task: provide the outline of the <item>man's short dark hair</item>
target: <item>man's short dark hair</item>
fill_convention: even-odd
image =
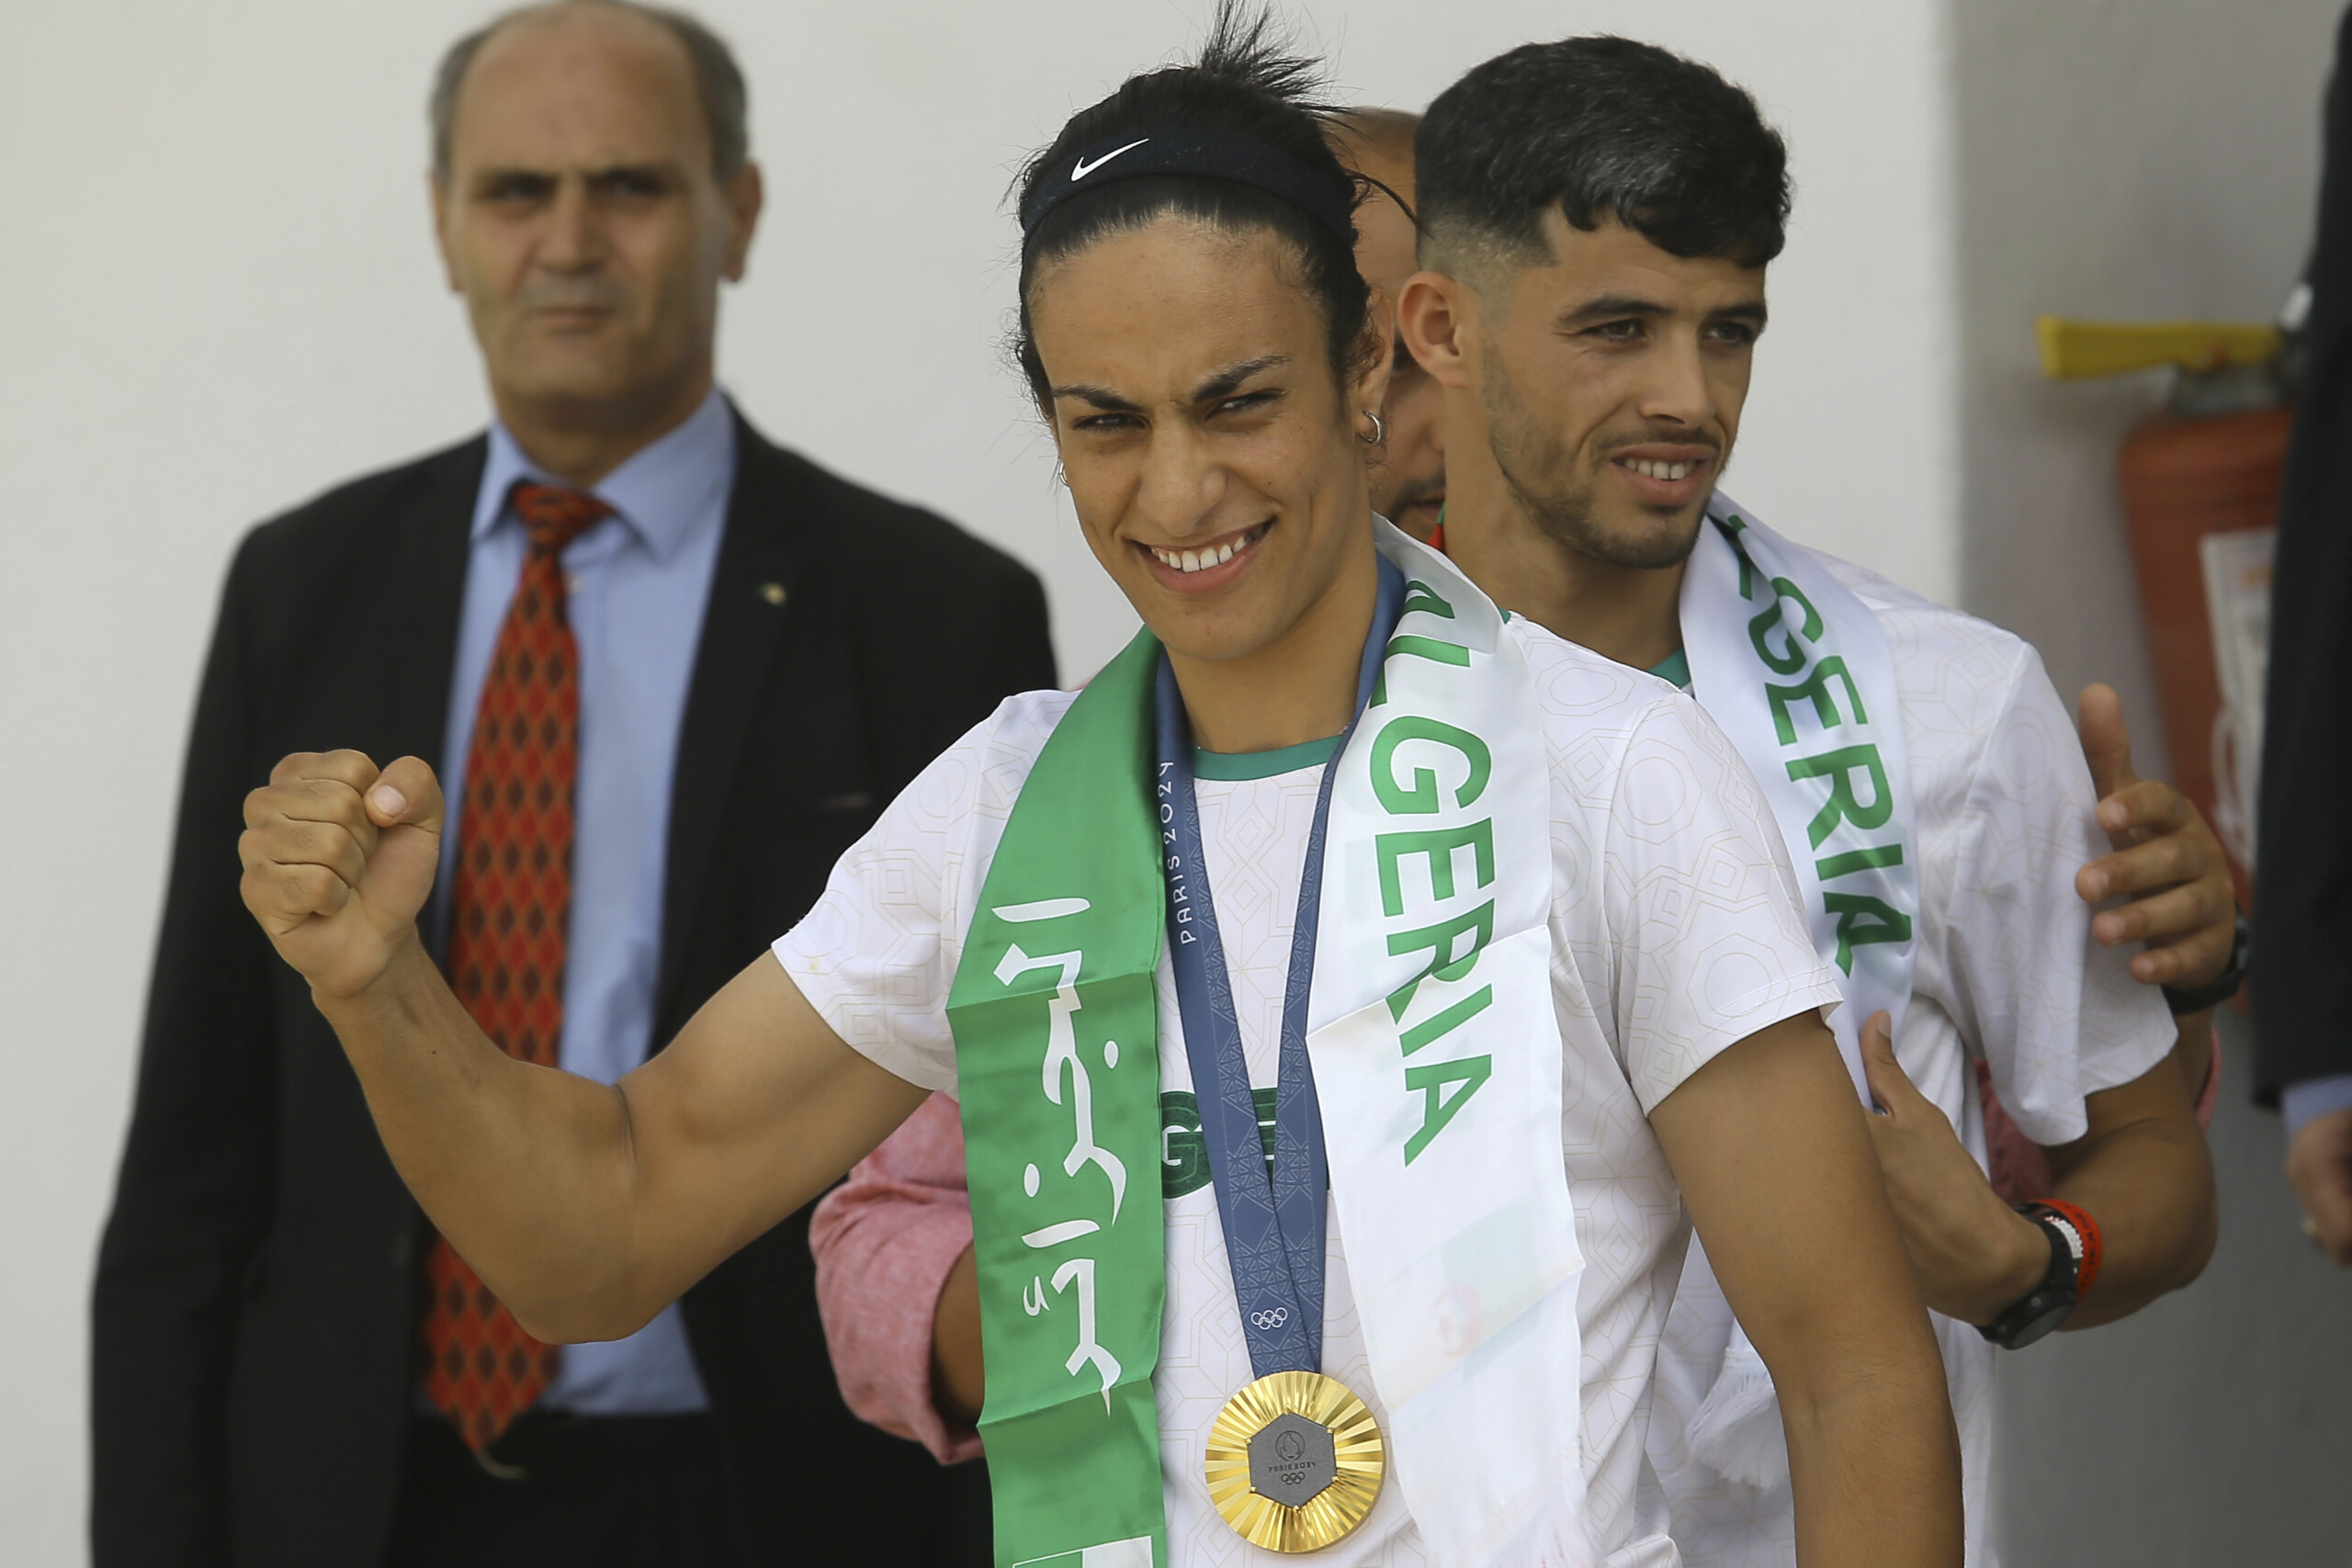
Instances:
[[[465,78],[484,43],[512,22],[549,13],[564,5],[599,4],[642,17],[672,34],[687,54],[707,122],[714,178],[724,184],[748,162],[748,95],[745,80],[727,43],[698,18],[677,9],[629,0],[556,0],[555,4],[533,4],[508,10],[453,43],[444,54],[436,72],[428,108],[435,177],[446,186],[451,171],[453,125],[457,101]]]
[[[1555,207],[1573,226],[1589,232],[1612,218],[1674,255],[1725,258],[1750,268],[1765,265],[1782,250],[1791,199],[1785,146],[1747,94],[1711,68],[1657,47],[1618,37],[1596,36],[1519,47],[1473,69],[1430,105],[1417,138],[1418,203],[1428,243],[1446,260],[1467,261],[1466,251],[1521,260],[1544,256],[1542,214]]]

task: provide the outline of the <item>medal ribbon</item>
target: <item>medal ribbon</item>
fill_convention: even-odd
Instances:
[[[1401,1486],[1433,1561],[1466,1568],[1590,1568],[1582,1522],[1577,1248],[1560,1140],[1563,1061],[1549,983],[1552,874],[1544,742],[1525,660],[1493,605],[1441,558],[1380,525],[1383,573],[1383,665],[1370,711],[1335,761],[1320,890],[1315,941],[1293,955],[1318,966],[1303,1029],[1291,1007],[1292,1117],[1321,1134],[1329,1188],[1277,1114],[1276,1181],[1267,1179],[1253,1106],[1221,1145],[1228,1172],[1256,1171],[1264,1214],[1295,1185],[1318,1201],[1300,1249],[1320,1286],[1322,1201],[1349,1227],[1349,1270]],[[1162,1448],[1154,1404],[1165,1273],[1156,971],[1161,952],[1186,950],[1168,919],[1167,839],[1175,803],[1159,792],[1155,711],[1161,649],[1146,630],[1080,694],[1029,770],[971,912],[948,1010],[956,1043],[989,1383],[980,1427],[988,1445],[998,1568],[1169,1568]],[[1436,870],[1447,841],[1457,847],[1452,877]],[[1311,1033],[1315,1077],[1305,1073],[1301,1034]],[[1492,838],[1491,865],[1463,846]],[[1195,1070],[1205,1107],[1219,1078]]]
[[[1162,657],[1157,684],[1158,788],[1168,905],[1167,932],[1183,1033],[1245,1339],[1255,1375],[1321,1369],[1328,1176],[1323,1126],[1306,1042],[1309,996],[1315,963],[1327,827],[1338,761],[1372,696],[1405,597],[1403,574],[1384,558],[1380,560],[1378,595],[1348,729],[1322,774],[1306,853],[1285,990],[1279,1053],[1274,1155],[1270,1174],[1205,867],[1193,779],[1190,729],[1170,664]]]

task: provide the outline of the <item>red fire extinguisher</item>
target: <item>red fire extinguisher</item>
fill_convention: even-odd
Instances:
[[[2254,791],[2267,625],[2269,557],[2290,425],[2281,332],[2270,326],[2194,322],[2121,324],[2082,322],[2045,317],[2039,323],[2043,367],[2053,379],[2092,377],[2172,367],[2177,376],[2166,407],[2129,431],[2118,454],[2118,472],[2174,782],[2203,812],[2231,852],[2240,904],[2250,907]],[[1996,1190],[2013,1201],[2047,1193],[2052,1181],[2046,1158],[2001,1108],[1985,1063],[1977,1062],[1990,1171]],[[2199,1098],[2199,1121],[2210,1118],[2218,1079],[2214,1074]]]
[[[2174,783],[2205,813],[2232,852],[2241,903],[2251,902],[2254,769],[2259,759],[2260,690],[2267,622],[2269,534],[2275,524],[2291,421],[2281,359],[2283,333],[2271,326],[2193,322],[2130,324],[2076,322],[2044,317],[2039,324],[2044,369],[2053,378],[2100,376],[2171,366],[2177,377],[2166,408],[2136,424],[2120,446],[2118,470]]]

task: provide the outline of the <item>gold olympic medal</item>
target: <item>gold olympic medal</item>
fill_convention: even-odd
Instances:
[[[1204,1474],[1210,1499],[1227,1523],[1258,1547],[1283,1552],[1308,1552],[1332,1545],[1349,1535],[1368,1516],[1379,1494],[1385,1467],[1384,1442],[1373,1413],[1345,1384],[1316,1372],[1295,1371],[1273,1373],[1251,1382],[1229,1400],[1214,1423],[1206,1446]]]

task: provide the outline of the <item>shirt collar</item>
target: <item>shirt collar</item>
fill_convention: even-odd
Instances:
[[[627,528],[660,560],[667,561],[686,540],[696,523],[716,511],[733,478],[736,437],[732,408],[716,385],[687,420],[628,457],[589,491],[612,507]],[[478,542],[512,516],[506,499],[518,479],[562,485],[530,460],[501,420],[493,419],[489,434],[489,448],[469,536]]]

